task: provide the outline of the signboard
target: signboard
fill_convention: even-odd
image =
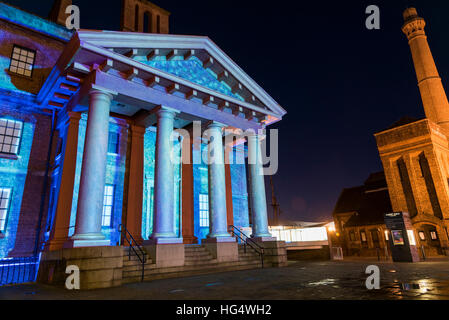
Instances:
[[[408,212],[394,212],[384,214],[384,220],[391,236],[388,241],[391,249],[393,260],[395,262],[415,262],[419,261],[418,252],[416,246],[416,242],[414,238],[412,225]]]

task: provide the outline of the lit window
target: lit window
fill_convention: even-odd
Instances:
[[[430,235],[432,240],[437,240],[437,235],[436,231],[430,231]]]
[[[388,241],[389,241],[389,234],[388,230],[385,230],[384,232],[385,236],[385,240]]]
[[[34,66],[36,54],[36,51],[28,49],[15,45],[13,48],[9,70],[12,73],[17,74],[31,78]]]
[[[362,243],[363,242],[367,242],[367,239],[365,231],[361,231],[360,234]]]
[[[114,154],[118,154],[119,138],[119,134],[117,133],[109,132],[108,145],[108,153]]]
[[[11,195],[11,189],[9,188],[0,188],[0,232],[4,232],[6,228],[6,224],[8,215],[10,201]]]
[[[413,246],[416,246],[416,243],[413,230],[407,230],[408,240],[409,240],[409,244]]]
[[[423,231],[419,231],[419,237],[421,241],[425,241],[426,240],[425,233]]]
[[[12,154],[16,155],[19,153],[19,149],[21,138],[22,133],[23,123],[19,121],[10,120],[6,119],[0,119],[0,153]]]
[[[102,221],[102,227],[110,227],[112,222],[112,217],[114,198],[114,191],[115,187],[112,185],[106,185],[105,187],[104,200],[103,208]]]
[[[207,194],[200,194],[199,197],[199,203],[200,209],[199,213],[200,223],[200,227],[209,227],[209,199]]]

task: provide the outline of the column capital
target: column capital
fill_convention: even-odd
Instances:
[[[174,118],[176,115],[177,114],[181,112],[179,110],[164,106],[161,105],[152,110],[152,112],[156,113],[159,119],[160,118]]]
[[[104,95],[108,97],[112,100],[114,96],[117,96],[118,94],[117,92],[106,88],[104,88],[95,84],[93,84],[92,83],[91,88],[89,91],[89,95],[97,95],[99,94]]]
[[[212,129],[214,128],[218,129],[222,129],[226,127],[227,127],[227,125],[214,121],[209,121],[206,126],[208,129]]]

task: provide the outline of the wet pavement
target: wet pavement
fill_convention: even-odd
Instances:
[[[129,284],[116,288],[87,291],[71,291],[37,284],[0,287],[0,299],[55,300],[83,299],[142,300],[152,299],[175,300],[274,300],[282,299],[313,300],[359,300],[400,299],[449,300],[449,259],[438,260],[416,263],[398,263],[364,260],[309,262],[290,262],[288,267],[261,269],[213,274],[182,278],[159,280],[150,282]],[[365,272],[368,265],[377,265],[380,270],[380,290],[367,290],[365,283],[368,276]]]

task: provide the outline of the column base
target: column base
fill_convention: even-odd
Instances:
[[[64,242],[63,248],[66,249],[74,248],[93,247],[100,247],[109,246],[111,245],[110,240],[82,240],[70,239],[70,240],[65,243]]]
[[[144,240],[143,243],[144,245],[148,245],[167,244],[183,244],[183,238],[168,237],[166,238],[152,238],[148,240]]]
[[[211,243],[232,243],[236,242],[236,238],[229,236],[222,236],[220,237],[209,237],[201,241],[202,244]]]
[[[270,236],[251,236],[251,239],[256,242],[276,242],[278,238]]]
[[[184,266],[185,262],[185,248],[181,238],[181,243],[169,243],[161,244],[163,243],[155,244],[145,244],[144,247],[148,253],[153,263],[155,263],[157,268],[174,267]]]

